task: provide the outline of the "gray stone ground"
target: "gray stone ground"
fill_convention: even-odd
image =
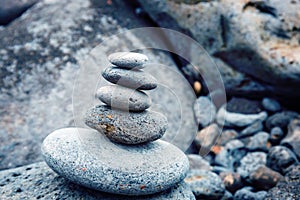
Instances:
[[[98,192],[72,183],[54,173],[46,164],[45,162],[39,162],[14,169],[6,170],[0,172],[0,195],[2,200],[21,199],[81,199],[94,200],[98,199],[105,200],[195,200],[194,195],[185,183],[181,183],[166,192],[150,196],[140,197],[127,197]]]

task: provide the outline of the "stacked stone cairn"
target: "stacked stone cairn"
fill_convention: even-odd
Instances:
[[[79,128],[65,128],[53,132],[43,142],[42,151],[47,164],[57,173],[75,183],[97,190],[118,195],[135,196],[134,198],[160,194],[160,192],[172,191],[171,199],[195,199],[189,189],[181,189],[185,187],[183,181],[189,168],[189,161],[183,152],[173,145],[160,139],[164,134],[167,128],[167,117],[157,112],[147,110],[151,104],[149,96],[141,90],[151,90],[157,88],[157,82],[154,77],[142,70],[148,58],[143,54],[128,52],[112,53],[108,58],[112,64],[102,72],[102,76],[113,85],[103,86],[96,93],[96,97],[106,104],[97,105],[87,111],[85,123],[93,129]],[[173,197],[174,189],[179,191]]]
[[[108,59],[114,65],[107,68],[102,72],[102,76],[108,81],[117,85],[111,85],[102,87],[96,92],[96,97],[108,106],[97,106],[88,112],[88,116],[86,119],[86,124],[92,128],[104,133],[112,141],[125,144],[137,144],[149,142],[156,140],[162,137],[166,130],[167,126],[167,118],[163,115],[159,113],[145,110],[151,106],[151,100],[149,96],[140,90],[151,90],[157,88],[157,82],[155,78],[142,70],[144,63],[149,59],[145,55],[137,53],[118,52],[110,55]],[[98,117],[101,112],[105,117]]]

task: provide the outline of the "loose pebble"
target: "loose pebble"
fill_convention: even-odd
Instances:
[[[230,192],[226,190],[224,196],[220,199],[223,200],[233,200],[233,196],[231,192],[230,194]]]
[[[238,137],[239,138],[250,136],[251,136],[258,132],[263,130],[263,123],[261,121],[257,121],[247,127],[241,131]]]
[[[195,81],[193,85],[194,90],[197,95],[200,94],[202,87],[201,83],[199,81]]]
[[[243,188],[239,190],[234,194],[234,200],[264,200],[267,194],[267,192],[265,191],[254,192],[246,188]]]
[[[224,130],[221,134],[217,141],[217,144],[215,145],[223,146],[225,145],[230,141],[236,138],[239,134],[237,133],[238,132],[232,129],[228,129],[230,130]]]
[[[292,121],[291,121],[288,127],[288,133],[286,137],[285,136],[281,142],[281,145],[290,147],[296,155],[300,158],[300,119],[296,119]]]
[[[275,127],[271,129],[270,134],[269,141],[273,144],[279,144],[282,139],[284,136],[283,130],[279,127]]]
[[[217,121],[219,124],[223,124],[224,121],[225,126],[232,127],[243,127],[248,126],[252,124],[257,121],[264,121],[267,117],[267,113],[265,112],[261,112],[257,114],[244,114],[228,112],[223,105],[219,110],[217,114]]]
[[[276,185],[278,181],[282,180],[283,178],[283,176],[279,173],[265,166],[261,166],[255,170],[251,173],[249,177],[250,181],[255,188],[261,190],[268,190]]]
[[[212,167],[211,167],[209,162],[205,160],[202,156],[195,154],[191,154],[187,155],[189,162],[190,166],[190,170],[194,169],[211,171],[212,169]]]
[[[208,97],[202,96],[201,96],[195,101],[194,106],[194,111],[197,122],[203,127],[205,127],[209,125],[212,121],[214,121],[216,114],[216,108],[215,106]]]
[[[226,108],[228,112],[243,114],[257,114],[261,112],[262,112],[262,110],[261,105],[259,101],[249,100],[249,99],[233,97],[230,100],[227,104]]]
[[[241,159],[240,164],[240,165],[237,169],[237,173],[239,173],[244,179],[248,179],[250,174],[259,167],[261,166],[265,166],[266,164],[266,162],[267,154],[263,152],[251,152],[253,153],[249,153]]]
[[[275,146],[270,149],[268,154],[267,157],[267,166],[276,171],[282,174],[284,174],[288,172],[293,166],[298,164],[299,162],[295,154],[288,148],[284,146]]]
[[[270,145],[268,141],[269,139],[269,134],[265,132],[260,132],[254,135],[255,136],[250,137],[250,140],[248,144],[247,145],[248,148],[253,151],[267,151],[270,147]]]
[[[199,153],[203,156],[207,154],[211,149],[212,147],[216,142],[220,134],[220,131],[217,124],[211,124],[203,129],[199,132],[197,134],[194,140],[194,142],[200,149]]]
[[[218,175],[212,172],[204,170],[190,170],[184,180],[190,187],[197,199],[219,199],[224,195],[225,191],[225,187],[222,181]]]
[[[286,130],[289,123],[294,119],[296,119],[299,115],[298,113],[290,111],[284,111],[273,114],[269,117],[268,118],[266,121],[266,127],[269,131],[270,130],[274,127],[279,127],[283,129],[284,130]]]
[[[238,173],[230,172],[222,172],[221,171],[220,176],[226,188],[226,190],[230,191],[231,193],[235,193],[235,192],[245,186],[244,185],[244,184],[241,177]]]
[[[281,110],[281,104],[280,106],[279,102],[274,99],[267,98],[263,98],[262,103],[263,106],[265,110],[269,111],[270,112],[277,112]]]
[[[239,140],[235,139],[227,143],[224,148],[220,151],[220,153],[215,156],[215,163],[230,170],[234,171],[239,164],[242,157],[243,158],[245,156],[248,151],[247,150],[244,146],[245,146],[244,143]]]

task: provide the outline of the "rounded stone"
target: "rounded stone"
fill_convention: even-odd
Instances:
[[[220,177],[216,174],[212,172],[204,170],[190,170],[187,175],[185,179],[185,181],[190,187],[196,197],[196,199],[221,199],[225,192],[225,187]]]
[[[281,106],[278,101],[274,100],[276,99],[264,98],[262,101],[262,106],[263,106],[265,110],[272,112],[277,112],[281,110]]]
[[[139,68],[143,68],[143,64],[144,64],[148,61],[148,57],[146,55],[138,53],[128,52],[117,52],[109,55],[108,58],[109,62],[120,67],[128,69]]]
[[[201,156],[197,154],[190,154],[188,155],[187,156],[189,161],[190,167],[190,169],[198,169],[210,171],[212,170],[212,166],[211,168],[210,163]]]
[[[275,146],[270,149],[267,156],[267,166],[274,170],[283,174],[285,174],[290,171],[291,168],[296,165],[300,163],[299,162],[295,154],[288,148],[287,147],[278,145],[279,146]]]
[[[267,154],[263,152],[253,152],[249,153],[240,160],[240,165],[237,169],[237,173],[239,173],[243,179],[244,179],[248,180],[251,173],[261,166],[265,166],[266,164]]]
[[[85,123],[90,127],[97,130],[102,133],[103,133],[111,140],[115,142],[127,144],[138,144],[153,141],[161,138],[164,134],[167,128],[168,123],[167,118],[163,115],[159,113],[152,111],[145,111],[137,113],[133,112],[127,112],[119,110],[113,110],[106,106],[102,105],[98,105],[88,110],[85,119]]]
[[[143,111],[148,108],[149,108],[151,104],[151,100],[148,95],[143,92],[120,86],[110,85],[108,86],[104,86],[98,89],[96,93],[96,97],[104,103],[114,108],[116,108],[129,111]]]
[[[284,133],[282,129],[279,127],[273,127],[270,132],[270,134],[269,141],[274,144],[279,144],[283,137],[284,137]]]
[[[199,124],[203,127],[205,127],[209,125],[215,119],[216,115],[216,108],[212,101],[207,97],[203,96],[201,96],[195,101],[194,106],[194,111],[197,122]]]
[[[279,173],[265,166],[261,166],[258,168],[250,174],[249,178],[251,183],[256,189],[263,190],[268,190],[272,188],[281,180],[283,180],[283,176]]]
[[[57,173],[75,183],[93,189],[114,194],[133,195],[143,195],[152,194],[166,190],[183,180],[189,168],[188,160],[183,152],[173,145],[169,143],[159,140],[147,144],[130,146],[112,143],[103,135],[94,130],[81,128],[64,128],[52,132],[44,141],[42,147],[42,153],[47,164]]]
[[[108,81],[115,84],[120,85],[131,88],[145,90],[151,90],[157,87],[157,80],[151,75],[143,71],[139,70],[129,70],[118,67],[117,67],[112,66],[107,68],[102,72],[102,76]]]
[[[236,193],[235,192],[245,186],[242,179],[240,175],[237,173],[231,171],[227,171],[225,172],[221,172],[220,175],[219,175],[222,180],[223,184],[224,184],[226,189],[232,193]]]
[[[252,188],[245,187],[237,191],[234,195],[234,196],[233,200],[261,200],[265,199],[265,198],[267,194],[267,192],[266,191],[262,191],[254,192]]]

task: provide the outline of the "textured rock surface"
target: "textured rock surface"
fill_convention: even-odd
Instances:
[[[298,164],[299,163],[297,158],[296,156],[291,150],[284,146],[275,146],[270,149],[267,156],[267,166],[274,170],[283,174],[287,173],[293,166]]]
[[[139,195],[153,194],[167,189],[184,179],[189,167],[188,158],[176,147],[168,143],[159,140],[143,145],[132,146],[120,145],[110,142],[106,137],[91,129],[75,128],[59,129],[51,134],[43,141],[42,152],[44,157],[48,165],[61,176],[65,177],[74,182],[93,189],[116,194]]]
[[[78,199],[99,200],[97,199],[106,200],[172,200],[176,199],[181,200],[194,200],[195,198],[189,187],[184,183],[177,184],[172,188],[162,193],[140,197],[129,197],[117,195],[113,195],[89,189],[72,183],[55,173],[47,166],[45,162],[40,162],[18,168],[0,171],[0,182],[1,192],[0,190],[1,199],[54,199],[52,198],[61,199]]]
[[[128,112],[119,110],[111,109],[108,107],[103,105],[99,105],[92,108],[88,110],[86,115],[85,122],[88,126],[99,131],[99,132],[104,134],[113,141],[121,143],[130,144],[136,144],[153,141],[162,137],[165,132],[168,123],[166,117],[160,113],[151,111],[146,111],[137,113],[133,112]]]
[[[208,97],[202,96],[200,96],[195,102],[194,107],[194,111],[197,122],[199,124],[203,127],[205,127],[209,125],[212,121],[214,121],[216,114],[216,108],[215,106]]]
[[[292,121],[291,121],[288,127],[288,133],[286,137],[281,141],[281,144],[287,146],[291,148],[296,155],[300,158],[300,119],[296,119]]]
[[[234,127],[244,127],[252,124],[257,121],[264,121],[267,117],[267,113],[265,112],[264,111],[257,114],[247,114],[235,113],[227,111],[224,107],[224,106],[220,108],[217,114],[217,122],[220,124],[222,124],[223,120],[225,122],[224,124],[225,126]]]
[[[277,112],[281,110],[281,106],[278,101],[277,101],[273,99],[268,98],[264,98],[262,101],[262,106],[263,104],[264,109],[270,112]]]
[[[279,127],[275,127],[273,128],[272,128],[270,132],[270,136],[269,141],[274,144],[278,144],[282,139],[284,136],[283,130]]]
[[[222,172],[221,171],[220,176],[227,190],[233,193],[234,193],[241,188],[245,186],[244,185],[241,177],[238,173],[230,172]]]
[[[218,175],[212,172],[203,170],[190,170],[185,179],[185,181],[190,187],[197,199],[219,199],[224,195],[225,191],[225,187],[220,178]]]
[[[218,138],[220,135],[220,130],[217,124],[212,124],[204,128],[200,131],[197,134],[194,140],[194,143],[198,146],[196,147],[200,148],[199,154],[203,156],[210,152],[211,149],[216,142]]]
[[[115,66],[112,66],[107,68],[102,72],[102,76],[108,81],[112,83],[136,89],[146,90],[150,90],[156,88],[157,86],[157,80],[152,76],[151,75],[139,70],[128,70],[120,68]]]
[[[250,174],[249,178],[254,187],[261,190],[268,190],[275,186],[277,183],[279,181],[283,179],[283,176],[279,173],[267,167],[263,166],[261,166],[255,170]]]
[[[143,111],[150,107],[151,105],[151,100],[149,96],[145,93],[141,91],[135,90],[130,89],[132,88],[128,88],[121,86],[113,85],[111,86],[104,86],[98,89],[96,93],[96,97],[104,103],[114,108],[118,108],[127,111]]]
[[[264,200],[267,194],[267,192],[266,191],[262,191],[256,192],[251,190],[253,189],[247,188],[243,188],[239,190],[234,194],[234,200]]]
[[[188,154],[187,156],[189,160],[190,168],[191,169],[198,169],[210,171],[212,170],[212,166],[211,168],[210,163],[201,156],[196,154]]]
[[[295,112],[291,111],[281,111],[283,112],[279,112],[272,115],[266,120],[266,127],[270,130],[274,127],[279,127],[285,130],[287,129],[287,127],[292,120],[297,118],[299,114]]]
[[[283,180],[276,185],[277,186],[268,191],[268,194],[266,198],[267,200],[280,199],[299,199],[300,197],[299,190],[300,192],[300,165],[296,165],[285,177],[284,180]]]
[[[268,151],[269,147],[270,149],[270,144],[268,143],[269,135],[268,133],[264,132],[260,132],[249,138],[249,143],[247,144],[247,148],[248,148],[253,151],[253,150],[258,151]]]
[[[259,167],[261,166],[265,166],[266,164],[266,157],[267,157],[266,153],[260,152],[252,152],[254,153],[249,153],[244,157],[242,158],[240,162],[240,166],[237,168],[237,172],[245,179],[247,179],[251,173]]]
[[[248,114],[257,114],[261,112],[262,112],[261,104],[259,101],[249,100],[249,99],[233,97],[228,101],[226,106],[226,110],[233,113]]]
[[[21,17],[0,31],[0,77],[0,126],[5,128],[0,129],[0,139],[1,143],[0,150],[0,169],[10,168],[42,160],[39,150],[42,139],[54,129],[74,125],[72,106],[72,98],[74,82],[78,73],[88,69],[79,69],[80,64],[86,57],[89,51],[102,42],[104,48],[98,53],[105,57],[110,53],[117,50],[126,51],[138,48],[131,46],[134,44],[138,46],[156,45],[154,39],[150,40],[144,39],[144,44],[133,34],[126,34],[122,35],[123,44],[116,40],[108,40],[108,37],[115,33],[125,33],[128,28],[148,26],[141,19],[136,17],[131,9],[123,1],[115,0],[111,6],[104,1],[69,0],[65,1],[52,0],[39,2]],[[156,91],[151,94],[153,104],[160,105],[158,110],[162,110],[168,118],[169,126],[164,138],[185,149],[189,146],[197,128],[193,120],[193,112],[192,107],[195,100],[195,96],[182,78],[178,78],[178,71],[169,55],[159,51],[144,51],[151,62],[162,63],[168,66],[164,68],[160,66],[147,71],[164,85],[177,92],[180,99],[178,101],[172,96],[166,95],[167,89],[159,86]],[[82,94],[89,88],[94,89],[95,85],[87,86],[83,84],[80,98],[74,98],[75,108],[82,108],[83,112],[77,115],[82,116],[87,109],[93,105],[88,99],[93,99],[94,93]],[[95,84],[99,80],[98,73],[106,67],[101,62],[93,65],[98,68],[86,77],[84,83],[90,80]],[[83,123],[76,122],[76,126],[84,126]],[[98,57],[92,59],[95,63]],[[177,106],[180,102],[182,106]]]
[[[226,168],[232,171],[236,170],[235,169],[238,165],[240,161],[245,155],[247,152],[245,151],[244,144],[239,140],[235,139],[230,141],[223,147],[222,147],[220,152],[216,155],[215,160],[216,164],[217,164]]]
[[[212,56],[219,66],[227,90],[234,94],[238,94],[245,93],[249,95],[263,96],[267,94],[276,94],[281,97],[284,96],[300,96],[297,94],[293,94],[293,88],[296,89],[299,84],[299,78],[300,74],[299,67],[299,39],[300,35],[298,30],[300,26],[298,18],[300,7],[300,3],[296,1],[285,2],[278,0],[262,1],[264,2],[238,0],[204,1],[195,1],[193,4],[186,1],[162,0],[149,1],[139,0],[140,3],[148,13],[159,25],[185,31],[194,37]],[[193,57],[199,62],[199,68],[201,68],[201,55]],[[216,57],[221,59],[220,62]],[[226,64],[222,63],[223,60]]]
[[[238,137],[239,137],[239,138],[253,135],[258,132],[263,130],[264,126],[263,128],[263,124],[262,122],[258,120],[241,131]]]
[[[238,134],[235,130],[231,129],[227,129],[229,130],[224,130],[221,134],[217,141],[216,145],[220,146],[224,146],[225,145],[230,141],[234,139],[238,136]]]

